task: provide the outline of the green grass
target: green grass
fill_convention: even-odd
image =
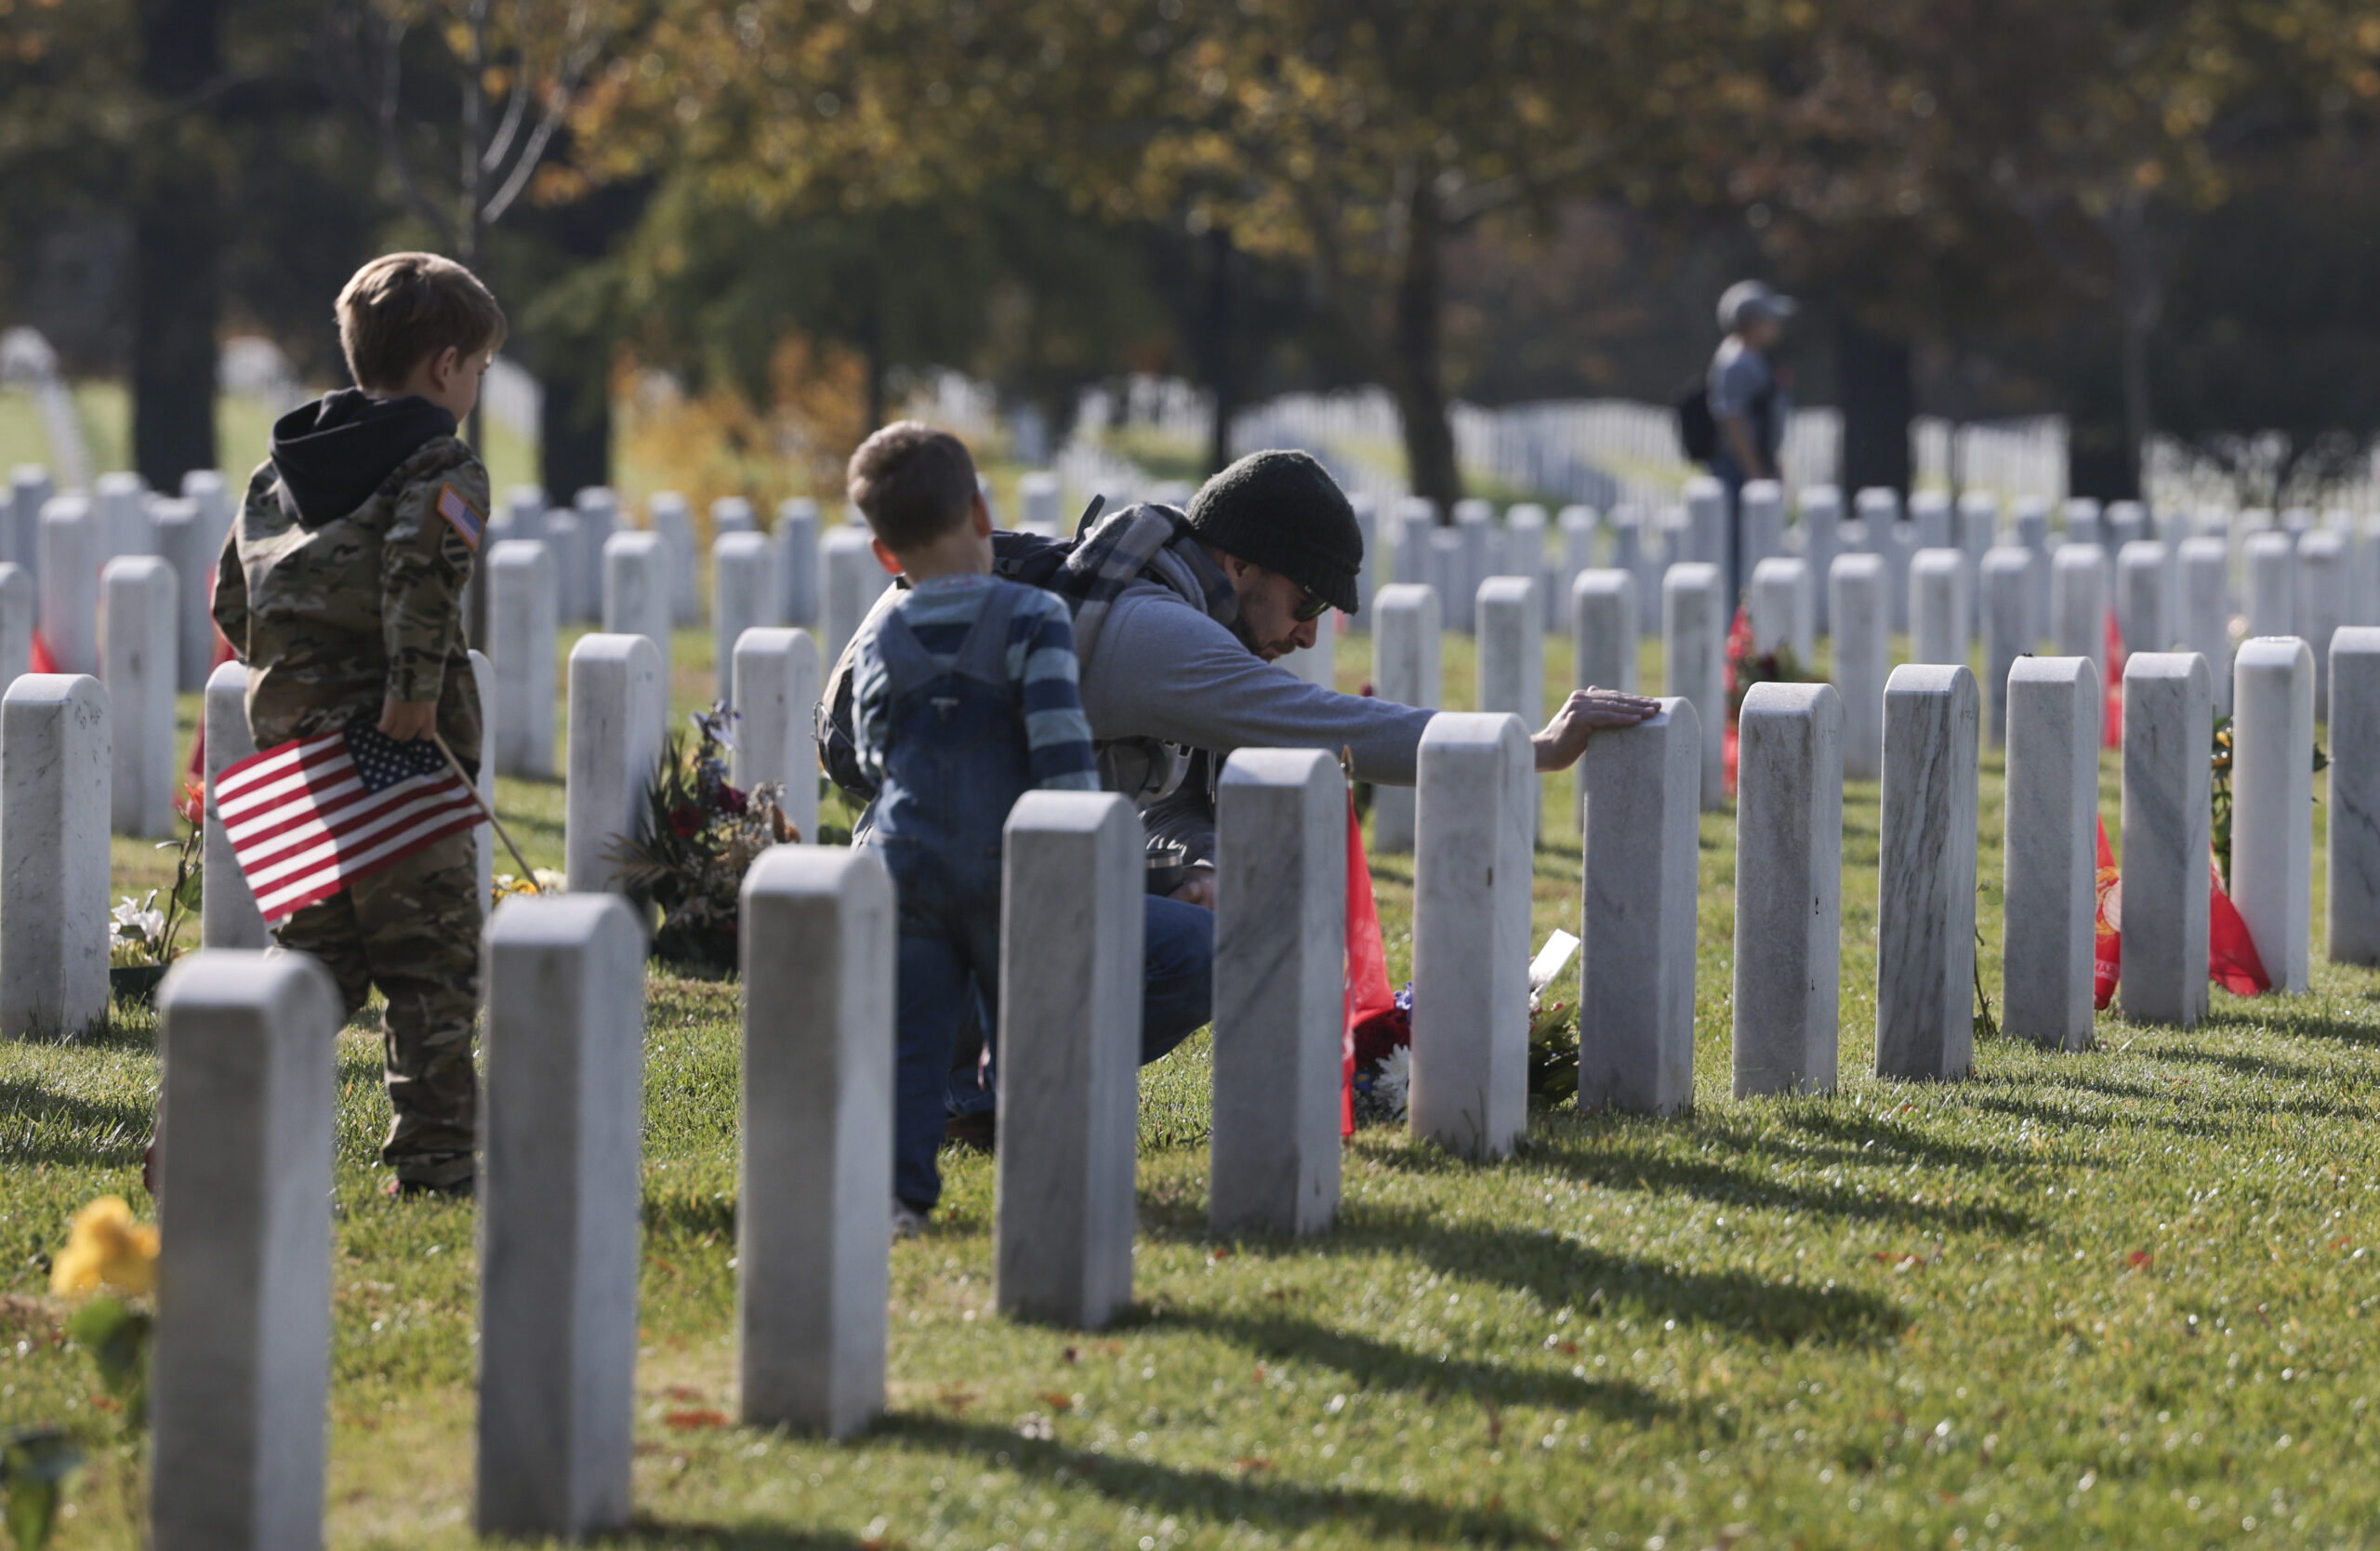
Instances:
[[[2311,996],[2243,1001],[2217,990],[2210,1020],[2187,1034],[2102,1018],[2097,1050],[2066,1056],[1987,1039],[1970,1081],[1921,1087],[1871,1079],[1876,789],[1855,783],[1845,799],[1842,1093],[1829,1098],[1738,1103],[1727,1095],[1733,817],[1704,819],[1695,1114],[1670,1122],[1541,1111],[1519,1157],[1482,1169],[1376,1129],[1348,1146],[1340,1226],[1311,1242],[1217,1242],[1205,1232],[1207,1046],[1203,1037],[1143,1074],[1136,1304],[1118,1328],[1091,1336],[1008,1324],[992,1308],[989,1163],[953,1153],[946,1209],[928,1236],[894,1249],[891,1413],[865,1438],[841,1447],[733,1425],[733,1234],[737,1029],[733,986],[658,977],[650,983],[635,1544],[688,1547],[1040,1546],[2359,1544],[2374,1539],[2380,1485],[2366,1470],[2380,1217],[2380,976],[2319,965]],[[469,1545],[475,1223],[467,1205],[385,1201],[372,1155],[387,1115],[370,1014],[340,1040],[329,1528],[337,1546]],[[0,1421],[66,1423],[98,1440],[60,1546],[135,1545],[141,1456],[111,1437],[85,1357],[64,1344],[42,1270],[73,1207],[107,1189],[131,1197],[156,1084],[152,1025],[132,1014],[95,1043],[0,1046]],[[1536,933],[1577,923],[1580,852],[1559,780],[1536,871]],[[1979,873],[1984,982],[1998,1001],[2000,762],[1986,759]],[[560,787],[503,782],[502,806],[537,861],[560,859]],[[1409,965],[1410,861],[1376,857],[1393,974]],[[676,643],[680,706],[707,698],[707,641],[688,631]],[[1469,642],[1447,639],[1448,704],[1469,702]],[[1342,687],[1368,678],[1368,636],[1342,642]],[[1548,696],[1568,681],[1567,648],[1553,645]]]

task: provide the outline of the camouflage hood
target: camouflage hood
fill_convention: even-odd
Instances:
[[[270,461],[296,509],[299,524],[309,531],[350,514],[372,497],[388,476],[430,439],[456,434],[457,421],[443,409],[418,396],[377,400],[353,389],[334,391],[281,418],[271,430]]]

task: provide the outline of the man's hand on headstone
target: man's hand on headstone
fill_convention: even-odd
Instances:
[[[1574,692],[1542,731],[1533,737],[1536,769],[1541,773],[1567,770],[1582,755],[1590,734],[1596,729],[1633,726],[1659,711],[1658,700],[1610,690],[1592,688]]]

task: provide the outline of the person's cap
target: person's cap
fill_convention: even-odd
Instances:
[[[1722,328],[1731,332],[1758,318],[1780,320],[1792,316],[1798,308],[1793,298],[1777,293],[1765,282],[1746,279],[1732,285],[1723,294],[1718,306],[1718,319]]]
[[[1239,559],[1278,573],[1342,612],[1354,615],[1359,604],[1357,582],[1364,552],[1363,536],[1350,502],[1325,467],[1305,452],[1276,449],[1249,454],[1210,478],[1193,497],[1186,512],[1189,526],[1202,542]]]

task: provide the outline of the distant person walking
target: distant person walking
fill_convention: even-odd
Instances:
[[[1732,596],[1739,596],[1745,582],[1741,563],[1741,492],[1748,481],[1779,478],[1779,452],[1791,405],[1787,388],[1772,360],[1784,320],[1795,313],[1796,303],[1758,280],[1746,280],[1729,286],[1718,302],[1718,322],[1726,332],[1708,368],[1704,392],[1713,431],[1709,468],[1726,488],[1728,502],[1727,573]]]

